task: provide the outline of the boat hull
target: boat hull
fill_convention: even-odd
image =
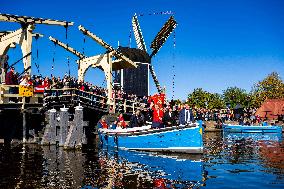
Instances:
[[[243,133],[282,133],[282,127],[280,126],[254,126],[236,125],[224,125],[223,128],[224,132],[228,132]]]
[[[178,126],[169,128],[157,129],[152,129],[134,132],[128,133],[109,133],[101,133],[101,140],[104,145],[116,146],[122,149],[131,150],[147,151],[166,152],[189,153],[198,154],[203,153],[202,130],[202,126],[198,126],[201,124],[197,124],[192,127]]]

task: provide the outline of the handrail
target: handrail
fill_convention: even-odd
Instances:
[[[43,93],[42,94],[38,94],[34,93],[32,97],[42,97],[46,104],[50,103],[54,103],[52,99],[55,98],[61,98],[61,102],[64,101],[64,103],[74,102],[78,102],[95,107],[97,107],[100,109],[108,109],[109,105],[114,105],[114,109],[116,109],[119,111],[123,110],[126,114],[126,112],[130,113],[134,113],[138,108],[145,107],[145,103],[141,103],[141,102],[130,99],[120,98],[117,97],[112,99],[111,104],[108,104],[107,101],[108,98],[106,96],[95,94],[91,92],[87,91],[84,91],[76,88],[53,88],[49,89],[45,89]],[[10,87],[18,87],[21,85],[10,85],[0,84],[0,103],[4,102],[5,97],[6,98],[13,97],[20,99],[23,97],[18,94],[11,94],[8,92]],[[54,101],[55,102],[60,102],[60,99]]]

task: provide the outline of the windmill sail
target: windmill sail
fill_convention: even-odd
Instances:
[[[145,43],[140,26],[136,14],[135,14],[132,19],[132,25],[135,38],[137,46],[138,49],[143,50],[146,52],[147,52],[146,46]],[[160,94],[162,91],[159,82],[154,70],[153,66],[150,63],[149,67],[149,69],[155,84],[158,91]],[[147,62],[149,63],[151,62]]]
[[[142,33],[136,14],[135,14],[132,19],[132,25],[134,34],[138,49],[143,50],[147,52],[147,50],[144,39]]]
[[[159,93],[162,93],[162,89],[159,82],[154,70],[153,66],[150,64],[149,67],[149,69],[155,84],[157,89]]]
[[[177,23],[173,16],[171,16],[168,20],[163,26],[156,36],[152,43],[151,44],[151,49],[153,50],[150,56],[151,57],[155,56],[160,49],[164,44],[172,32],[173,32],[177,25]]]

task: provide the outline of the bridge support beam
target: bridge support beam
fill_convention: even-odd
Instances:
[[[9,49],[15,47],[15,44],[19,44],[21,48],[23,56],[24,56],[30,53],[32,48],[32,41],[33,33],[32,33],[35,27],[33,24],[23,24],[21,28],[0,38],[0,55],[6,55]],[[24,69],[27,70],[26,73],[31,74],[31,69],[28,69],[31,65],[31,56],[28,56],[23,59],[24,65]],[[2,81],[0,82],[4,83],[4,80],[2,79]],[[1,78],[5,78],[5,76],[2,76]]]

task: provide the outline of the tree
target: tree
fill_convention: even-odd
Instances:
[[[198,108],[202,108],[206,107],[207,99],[209,99],[209,97],[208,92],[205,91],[201,88],[196,88],[192,93],[188,95],[188,101],[190,105]]]
[[[224,102],[232,108],[234,108],[237,104],[241,104],[242,106],[247,107],[248,105],[247,100],[250,99],[248,94],[247,94],[245,90],[237,87],[230,87],[223,91],[223,96]]]
[[[225,106],[225,104],[223,100],[222,99],[221,95],[220,95],[216,93],[213,94],[203,90],[202,88],[196,88],[192,93],[188,95],[188,102],[191,106],[199,108],[213,109],[218,108],[224,108]]]
[[[224,99],[223,101],[222,95],[221,95],[217,93],[212,93],[214,94],[210,94],[210,96],[208,104],[208,109],[221,109],[226,107],[225,104]]]
[[[267,76],[267,77],[255,84],[251,92],[251,97],[252,105],[256,106],[254,107],[258,107],[267,99],[279,99],[284,98],[284,85],[283,81],[277,72],[272,72],[272,73]]]

